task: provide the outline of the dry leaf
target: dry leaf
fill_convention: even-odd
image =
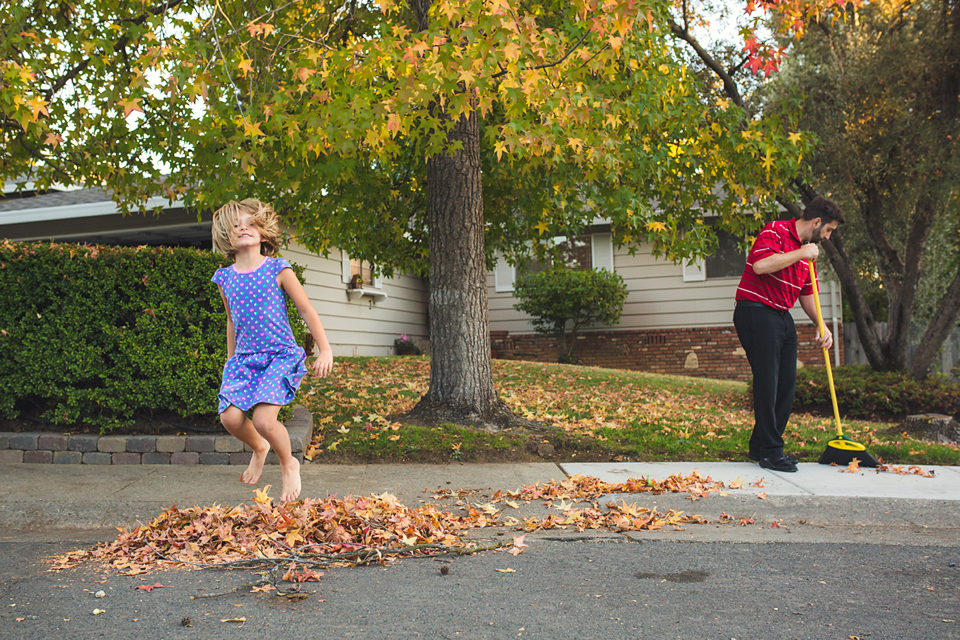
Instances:
[[[513,573],[517,572],[514,569],[510,568],[507,568],[503,569],[495,569],[495,571],[502,573]]]
[[[758,498],[763,500],[767,499],[767,494],[764,492],[758,492],[757,495]]]

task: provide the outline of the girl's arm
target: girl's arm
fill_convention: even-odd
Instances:
[[[292,269],[284,268],[278,276],[278,283],[294,303],[299,313],[306,323],[310,332],[314,339],[318,350],[318,355],[311,365],[315,375],[319,377],[324,377],[332,371],[333,361],[332,350],[327,339],[324,328],[305,291]]]
[[[226,310],[227,318],[226,330],[227,348],[228,359],[233,357],[235,353],[235,331],[228,303],[221,287],[218,284],[218,288]]]

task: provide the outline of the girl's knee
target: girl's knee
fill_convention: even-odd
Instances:
[[[232,406],[219,415],[221,423],[228,431],[232,432],[242,427],[246,417],[244,413],[238,409],[236,411]]]

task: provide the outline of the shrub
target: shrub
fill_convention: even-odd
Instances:
[[[516,283],[514,294],[520,300],[514,307],[531,315],[534,328],[538,333],[557,336],[561,349],[560,362],[573,362],[577,335],[582,328],[597,323],[608,326],[618,325],[627,293],[625,283],[619,275],[605,270],[573,270],[562,267],[554,267],[524,278]]]
[[[118,426],[131,424],[137,414],[171,413],[181,417],[215,414],[222,369],[226,356],[226,315],[217,288],[209,279],[216,269],[229,263],[225,258],[208,251],[174,248],[130,248],[6,242],[0,244],[0,287],[4,297],[0,312],[0,416],[14,419],[25,413],[59,425],[87,424],[106,432]],[[302,345],[305,331],[293,304],[289,307],[296,337]]]
[[[866,419],[877,417],[901,418],[907,415],[930,412],[951,415],[960,414],[960,384],[936,376],[922,381],[911,377],[905,372],[883,372],[871,370],[869,366],[843,366],[832,370],[841,416]],[[822,367],[805,367],[797,371],[797,390],[794,406],[795,410],[833,413],[826,369]]]

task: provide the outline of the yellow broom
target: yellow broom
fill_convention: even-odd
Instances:
[[[879,467],[879,462],[867,452],[865,446],[843,435],[828,348],[823,349],[836,427],[837,435],[828,442],[825,450],[818,460],[820,464],[835,464],[843,466],[849,465],[854,459],[859,459],[859,467]],[[825,335],[825,326],[821,310],[817,280],[813,261],[808,260],[810,277],[814,295],[818,323],[821,336]]]

